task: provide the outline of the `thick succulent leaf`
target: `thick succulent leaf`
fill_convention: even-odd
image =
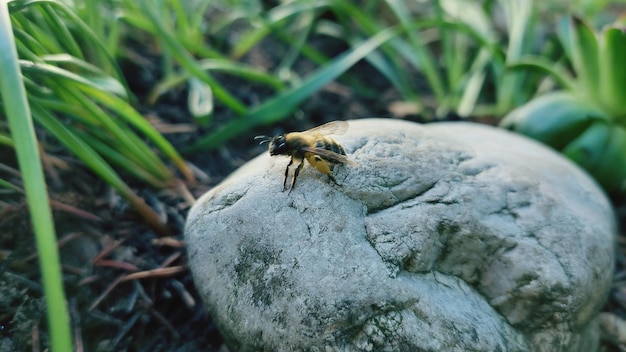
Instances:
[[[620,126],[612,125],[610,129],[610,134],[605,147],[598,162],[594,168],[589,171],[604,188],[604,190],[611,191],[624,187],[624,181],[626,178],[626,130]]]
[[[579,165],[592,173],[599,166],[602,159],[611,134],[611,125],[605,121],[597,121],[593,123],[576,138],[563,149],[563,153]]]
[[[600,99],[613,116],[621,116],[626,119],[626,33],[621,29],[613,27],[606,30],[601,45],[601,57],[602,63],[601,67],[602,73],[602,86]]]
[[[598,41],[595,33],[584,21],[578,18],[565,18],[559,23],[558,30],[558,34],[561,42],[569,58],[573,65],[575,73],[581,84],[582,93],[587,94],[596,101],[598,101],[601,83]]]
[[[501,122],[500,126],[520,133],[549,145],[556,149],[561,149],[567,145],[591,124],[594,120],[608,120],[607,116],[593,105],[577,96],[567,92],[554,92],[539,97],[509,113]]]

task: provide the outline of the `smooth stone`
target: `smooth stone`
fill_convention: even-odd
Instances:
[[[526,138],[501,129],[470,123],[439,123],[424,125],[389,119],[352,120],[347,134],[334,137],[360,166],[338,165],[333,172],[340,185],[328,184],[327,177],[306,164],[292,192],[281,192],[287,157],[270,157],[267,152],[253,159],[199,199],[189,213],[185,234],[191,270],[200,295],[231,350],[241,351],[597,351],[600,336],[596,317],[608,294],[613,270],[616,224],[612,208],[604,193],[586,173],[552,150]]]

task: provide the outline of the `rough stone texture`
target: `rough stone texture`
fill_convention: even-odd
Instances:
[[[335,137],[360,166],[337,166],[334,173],[341,186],[327,184],[325,176],[306,165],[292,193],[281,192],[283,173],[289,159],[264,154],[246,164],[198,201],[189,214],[185,235],[191,268],[198,288],[209,311],[233,351],[590,351],[597,350],[598,328],[594,318],[605,299],[612,276],[614,220],[610,204],[595,183],[578,168],[549,149],[524,138],[499,129],[466,123],[445,123],[422,125],[385,119],[353,120],[347,135]]]

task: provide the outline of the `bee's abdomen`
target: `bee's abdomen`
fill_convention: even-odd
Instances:
[[[316,143],[316,147],[322,149],[328,150],[338,154],[345,155],[346,155],[345,149],[339,144],[332,139],[328,137],[323,137],[323,136],[317,140]]]

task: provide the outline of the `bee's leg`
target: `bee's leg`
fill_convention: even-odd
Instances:
[[[337,185],[339,185],[338,183],[332,174],[333,173],[329,173],[328,176],[329,180],[329,184],[331,181]]]
[[[313,155],[307,159],[312,166],[322,173],[327,175],[329,179],[329,182],[333,182],[336,184],[338,184],[331,171],[333,165],[328,163],[318,155]]]
[[[292,165],[294,160],[293,157],[290,160],[290,161],[286,168],[284,176],[283,187],[283,192],[285,191],[286,187],[286,185],[289,173],[290,166]]]
[[[292,191],[295,185],[296,181],[297,178],[301,169],[303,168],[304,164],[304,160],[301,159],[299,164],[296,169],[295,168],[290,188],[290,193]]]

